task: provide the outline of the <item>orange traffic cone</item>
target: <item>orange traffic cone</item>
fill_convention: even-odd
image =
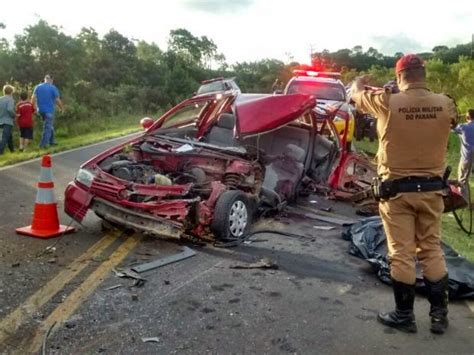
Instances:
[[[49,238],[58,236],[64,233],[74,232],[74,227],[60,225],[58,217],[57,206],[54,196],[54,184],[52,176],[52,161],[50,155],[45,155],[42,159],[41,170],[33,216],[32,225],[25,227],[15,229],[18,234],[41,238]]]

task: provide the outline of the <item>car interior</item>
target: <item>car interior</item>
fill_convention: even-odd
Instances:
[[[304,173],[304,162],[306,155],[306,151],[299,147],[293,144],[287,144],[284,148],[282,154],[278,155],[267,163],[263,185],[266,189],[276,192],[280,197],[286,200],[292,200],[295,196],[297,186]]]
[[[313,158],[310,165],[309,174],[314,181],[318,183],[327,180],[327,178],[331,172],[333,166],[334,160],[338,154],[338,148],[336,143],[323,135],[317,134],[314,141],[313,154]]]
[[[215,125],[212,126],[210,130],[205,137],[205,141],[212,144],[219,146],[227,147],[231,147],[235,146],[234,131],[236,120],[235,116],[231,113],[222,113],[218,119]]]
[[[266,167],[268,172],[265,179],[264,186],[272,190],[276,187],[275,166],[275,160],[278,156],[283,160],[292,159],[298,166],[295,171],[296,173],[295,180],[301,179],[306,163],[308,168],[308,175],[317,182],[325,181],[329,175],[333,166],[334,160],[337,156],[338,152],[337,144],[329,138],[321,134],[317,134],[314,140],[313,153],[311,162],[305,162],[306,156],[305,152],[310,149],[311,133],[307,128],[292,124],[287,125],[273,131],[263,134],[247,137],[239,141],[234,138],[234,129],[236,121],[235,115],[231,113],[222,113],[217,122],[204,137],[205,142],[222,147],[231,147],[242,146],[246,148],[258,148],[259,152],[265,152],[265,156],[271,158],[267,160]],[[184,138],[193,138],[197,133],[195,126],[191,125],[188,127],[161,129],[160,133],[175,137]],[[300,149],[302,153],[295,153],[296,149]],[[294,180],[292,176],[290,179],[287,175],[290,180]]]
[[[263,185],[265,189],[277,193],[285,199],[291,197],[298,182],[304,174],[305,163],[307,163],[310,177],[316,181],[325,181],[329,175],[335,159],[338,153],[338,148],[336,143],[327,137],[317,133],[314,141],[312,162],[305,162],[307,152],[311,147],[311,131],[307,128],[293,124],[289,124],[273,131],[266,133],[244,138],[238,142],[234,137],[234,130],[236,119],[232,113],[222,113],[217,122],[205,136],[205,142],[224,147],[233,147],[238,146],[258,148],[259,152],[265,152],[266,172]],[[286,180],[286,188],[282,186]],[[292,191],[279,191],[283,189]]]

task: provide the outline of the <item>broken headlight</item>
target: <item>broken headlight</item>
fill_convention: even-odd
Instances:
[[[81,168],[77,173],[75,179],[76,181],[85,186],[90,188],[92,184],[95,174],[89,170]]]

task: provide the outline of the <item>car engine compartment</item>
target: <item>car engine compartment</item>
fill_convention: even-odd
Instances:
[[[263,166],[256,161],[250,162],[242,157],[213,151],[202,147],[193,147],[188,151],[179,152],[181,145],[173,145],[157,140],[147,140],[129,146],[100,162],[98,166],[103,172],[121,181],[126,181],[127,190],[139,193],[139,186],[145,185],[149,188],[156,186],[162,189],[166,187],[175,188],[186,185],[190,188],[187,197],[193,197],[208,198],[213,189],[213,183],[220,183],[227,189],[239,189],[248,193],[258,195],[263,181]]]
[[[99,166],[102,170],[119,179],[139,184],[168,186],[177,184],[179,185],[193,183],[202,184],[206,182],[206,174],[203,169],[196,167],[191,168],[186,172],[184,171],[166,172],[158,166],[154,165],[152,160],[136,161],[122,154],[117,154],[103,161]]]

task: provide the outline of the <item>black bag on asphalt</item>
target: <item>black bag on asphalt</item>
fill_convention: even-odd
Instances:
[[[379,279],[386,284],[391,284],[390,273],[390,267],[387,258],[387,254],[386,237],[383,228],[381,217],[375,216],[364,219],[346,228],[342,235],[343,239],[351,242],[349,250],[350,254],[366,260],[373,268]],[[446,244],[442,243],[442,247],[444,252],[449,275],[449,297],[451,300],[460,299],[474,299],[474,264],[462,257]],[[417,291],[422,294],[426,294],[421,269],[417,263]]]

